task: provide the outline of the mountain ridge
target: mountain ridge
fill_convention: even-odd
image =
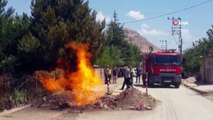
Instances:
[[[149,47],[152,46],[154,51],[156,51],[160,50],[158,47],[150,42],[144,37],[137,32],[133,30],[128,28],[124,28],[124,34],[126,37],[125,39],[129,42],[137,46],[138,46],[142,53],[143,52],[147,52],[149,51]]]

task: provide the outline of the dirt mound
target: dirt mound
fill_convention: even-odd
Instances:
[[[81,107],[75,105],[72,101],[72,91],[58,92],[48,96],[46,96],[36,101],[32,104],[32,107],[48,107],[51,109],[60,109],[67,108],[67,107],[75,111],[77,110],[81,110],[99,109],[103,109],[112,110],[110,109],[117,110],[128,110],[132,109],[137,110],[149,110],[153,108],[156,104],[158,100],[157,100],[149,95],[148,97],[145,93],[143,93],[138,90],[134,88],[129,88],[122,92],[119,95],[115,96],[111,95],[106,95],[101,98],[98,102],[92,105],[81,106]]]
[[[157,100],[149,95],[148,96],[144,93],[143,93],[138,90],[134,88],[129,88],[131,89],[127,89],[121,93],[117,96],[116,97],[115,99],[117,104],[117,107],[124,109],[127,109],[136,107],[136,110],[138,107],[152,107],[150,108],[154,107],[157,101]],[[141,109],[143,108],[139,108]]]

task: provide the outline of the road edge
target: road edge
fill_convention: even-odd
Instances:
[[[0,112],[0,116],[2,116],[10,114],[21,110],[25,109],[32,106],[30,105],[32,104],[27,104],[29,105],[25,105],[20,107],[16,107],[9,110],[6,110],[2,112]]]
[[[182,83],[182,85],[198,93],[202,95],[208,94],[208,92],[200,90],[196,88],[186,84],[187,83]]]

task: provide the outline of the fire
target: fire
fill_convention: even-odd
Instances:
[[[73,93],[72,98],[70,98],[70,102],[71,101],[76,105],[82,106],[83,105],[93,104],[97,102],[98,99],[102,97],[105,93],[105,91],[103,85],[104,85],[102,81],[99,76],[95,73],[95,70],[91,67],[90,63],[90,59],[91,53],[87,52],[88,46],[84,44],[69,43],[68,46],[71,49],[75,50],[77,55],[77,71],[72,73],[68,73],[63,71],[58,70],[60,71],[54,70],[56,71],[51,73],[53,74],[39,74],[38,76],[40,81],[47,90],[51,92],[59,92],[69,90]]]

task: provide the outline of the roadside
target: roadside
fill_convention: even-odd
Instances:
[[[195,78],[194,77],[190,77],[188,78],[183,80],[182,84],[188,88],[193,90],[199,93],[208,99],[212,101],[213,101],[213,84],[201,84],[197,83]]]
[[[181,86],[179,89],[167,88],[162,87],[152,88],[149,89],[149,94],[162,101],[156,108],[150,111],[146,111],[140,112],[138,109],[137,111],[133,110],[87,110],[86,112],[82,111],[74,110],[70,109],[60,110],[52,110],[44,108],[31,108],[31,107],[9,114],[3,117],[0,116],[0,120],[39,120],[37,119],[44,120],[101,120],[99,119],[106,120],[119,120],[117,119],[124,120],[187,120],[191,119],[196,120],[205,119],[203,120],[212,119],[212,110],[213,106],[212,102],[204,98],[198,94],[186,88]],[[110,90],[113,90],[113,94],[118,94],[115,92],[122,92],[122,90],[119,90],[123,82],[123,78],[119,78],[117,84],[110,84]],[[146,90],[140,85],[142,84],[138,84],[134,87],[143,92]],[[192,105],[191,102],[196,99],[196,105]]]
[[[28,104],[30,105],[26,105],[18,107],[13,108],[9,110],[5,110],[2,112],[0,112],[0,116],[3,116],[16,112],[30,107],[32,105]]]
[[[66,113],[71,110],[67,109],[65,109],[61,111],[56,110],[52,110],[40,108],[39,109],[30,107],[32,105],[29,105],[31,104],[20,107],[14,108],[10,110],[5,110],[5,111],[0,113],[0,120],[6,120],[4,119],[11,120],[35,120],[39,119],[43,120],[44,119],[46,120],[56,118],[61,115]],[[119,94],[119,93],[123,91],[119,90],[120,86],[121,87],[123,80],[123,78],[122,77],[117,79],[117,84],[110,84],[109,87],[111,89],[109,89],[112,94],[115,95]],[[77,113],[73,113],[72,115],[75,115],[77,118]],[[105,85],[106,90],[107,89],[107,85]]]

